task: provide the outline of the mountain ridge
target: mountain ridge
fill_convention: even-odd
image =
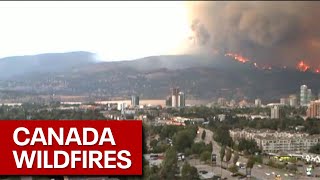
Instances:
[[[117,61],[105,62],[97,61],[92,57],[94,53],[82,52],[83,53],[68,54],[45,58],[44,63],[40,64],[31,64],[32,68],[27,63],[23,63],[21,59],[15,61],[21,62],[22,66],[19,69],[30,68],[10,77],[9,81],[0,74],[3,79],[0,86],[3,89],[14,91],[34,93],[42,95],[58,94],[63,95],[80,95],[87,96],[98,99],[109,99],[115,97],[129,98],[132,94],[137,94],[146,99],[159,98],[164,99],[170,92],[171,86],[179,86],[186,94],[188,99],[216,99],[219,97],[226,97],[239,100],[247,98],[249,99],[260,98],[266,101],[273,101],[290,94],[298,94],[300,85],[306,84],[316,92],[320,91],[320,75],[310,72],[302,72],[289,68],[285,69],[277,68],[261,70],[256,68],[250,63],[243,64],[229,57],[222,56],[206,57],[208,56],[185,55],[153,56],[129,61]],[[52,68],[44,68],[41,66],[53,66],[51,61],[60,62]],[[42,61],[42,60],[32,58],[27,60],[37,62]],[[42,68],[39,70],[31,71],[30,69],[38,68]],[[14,67],[17,65],[12,63],[9,67]],[[0,59],[0,70],[3,68]]]

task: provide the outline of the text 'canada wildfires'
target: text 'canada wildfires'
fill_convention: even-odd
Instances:
[[[112,150],[101,151],[95,150],[72,150],[71,152],[61,151],[63,150],[46,151],[32,150],[31,153],[23,149],[19,156],[18,151],[14,150],[12,151],[17,168],[23,168],[24,162],[27,168],[64,168],[69,167],[74,168],[78,167],[76,162],[81,162],[81,168],[106,168],[110,169],[115,168],[126,169],[130,168],[132,163],[130,159],[131,153],[126,150],[122,150],[118,151]],[[93,128],[82,128],[82,137],[81,139],[77,128],[70,128],[66,138],[64,135],[64,128],[59,128],[59,133],[57,134],[53,128],[48,128],[46,137],[42,128],[35,128],[35,129],[32,135],[26,127],[18,127],[13,134],[13,139],[16,145],[21,147],[29,145],[30,146],[40,143],[44,146],[49,146],[53,145],[53,140],[60,146],[67,146],[71,143],[75,143],[79,146],[90,146],[97,145],[102,146],[109,142],[113,146],[117,146],[110,128],[104,128],[100,136],[97,130]],[[93,140],[89,141],[87,136],[90,132],[93,136]],[[19,138],[19,132],[24,134],[25,138]]]

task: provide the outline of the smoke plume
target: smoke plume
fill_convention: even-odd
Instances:
[[[190,27],[193,32],[191,40],[199,46],[204,46],[207,51],[218,51],[222,53],[238,53],[261,64],[279,66],[296,66],[300,59],[317,69],[320,65],[320,23],[317,22],[320,20],[320,2],[230,2],[221,2],[189,2],[188,7],[189,11]]]

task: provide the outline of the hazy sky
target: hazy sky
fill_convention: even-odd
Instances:
[[[187,15],[187,10],[184,2],[79,2],[54,2],[50,1],[46,2],[0,2],[0,57],[20,55],[27,55],[51,52],[82,51],[90,51],[96,53],[104,60],[118,60],[138,58],[151,55],[172,54],[179,52],[183,44],[188,38],[190,31]]]

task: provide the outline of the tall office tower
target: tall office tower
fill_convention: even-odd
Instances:
[[[177,96],[175,95],[173,95],[171,96],[172,100],[172,107],[177,107],[178,103],[177,102]]]
[[[183,92],[179,92],[178,99],[178,107],[185,107],[185,94]]]
[[[309,104],[311,102],[312,98],[312,93],[311,89],[308,89],[307,92],[307,104]]]
[[[139,106],[139,96],[132,95],[134,96],[131,97],[131,106],[136,107],[134,106]]]
[[[306,85],[302,85],[300,88],[300,106],[307,106],[308,102],[307,104],[308,89]]]
[[[172,105],[172,97],[171,96],[167,96],[166,101],[166,105],[167,107],[171,107]]]
[[[173,107],[178,107],[178,100],[180,89],[177,87],[173,88],[171,90],[172,106]]]

